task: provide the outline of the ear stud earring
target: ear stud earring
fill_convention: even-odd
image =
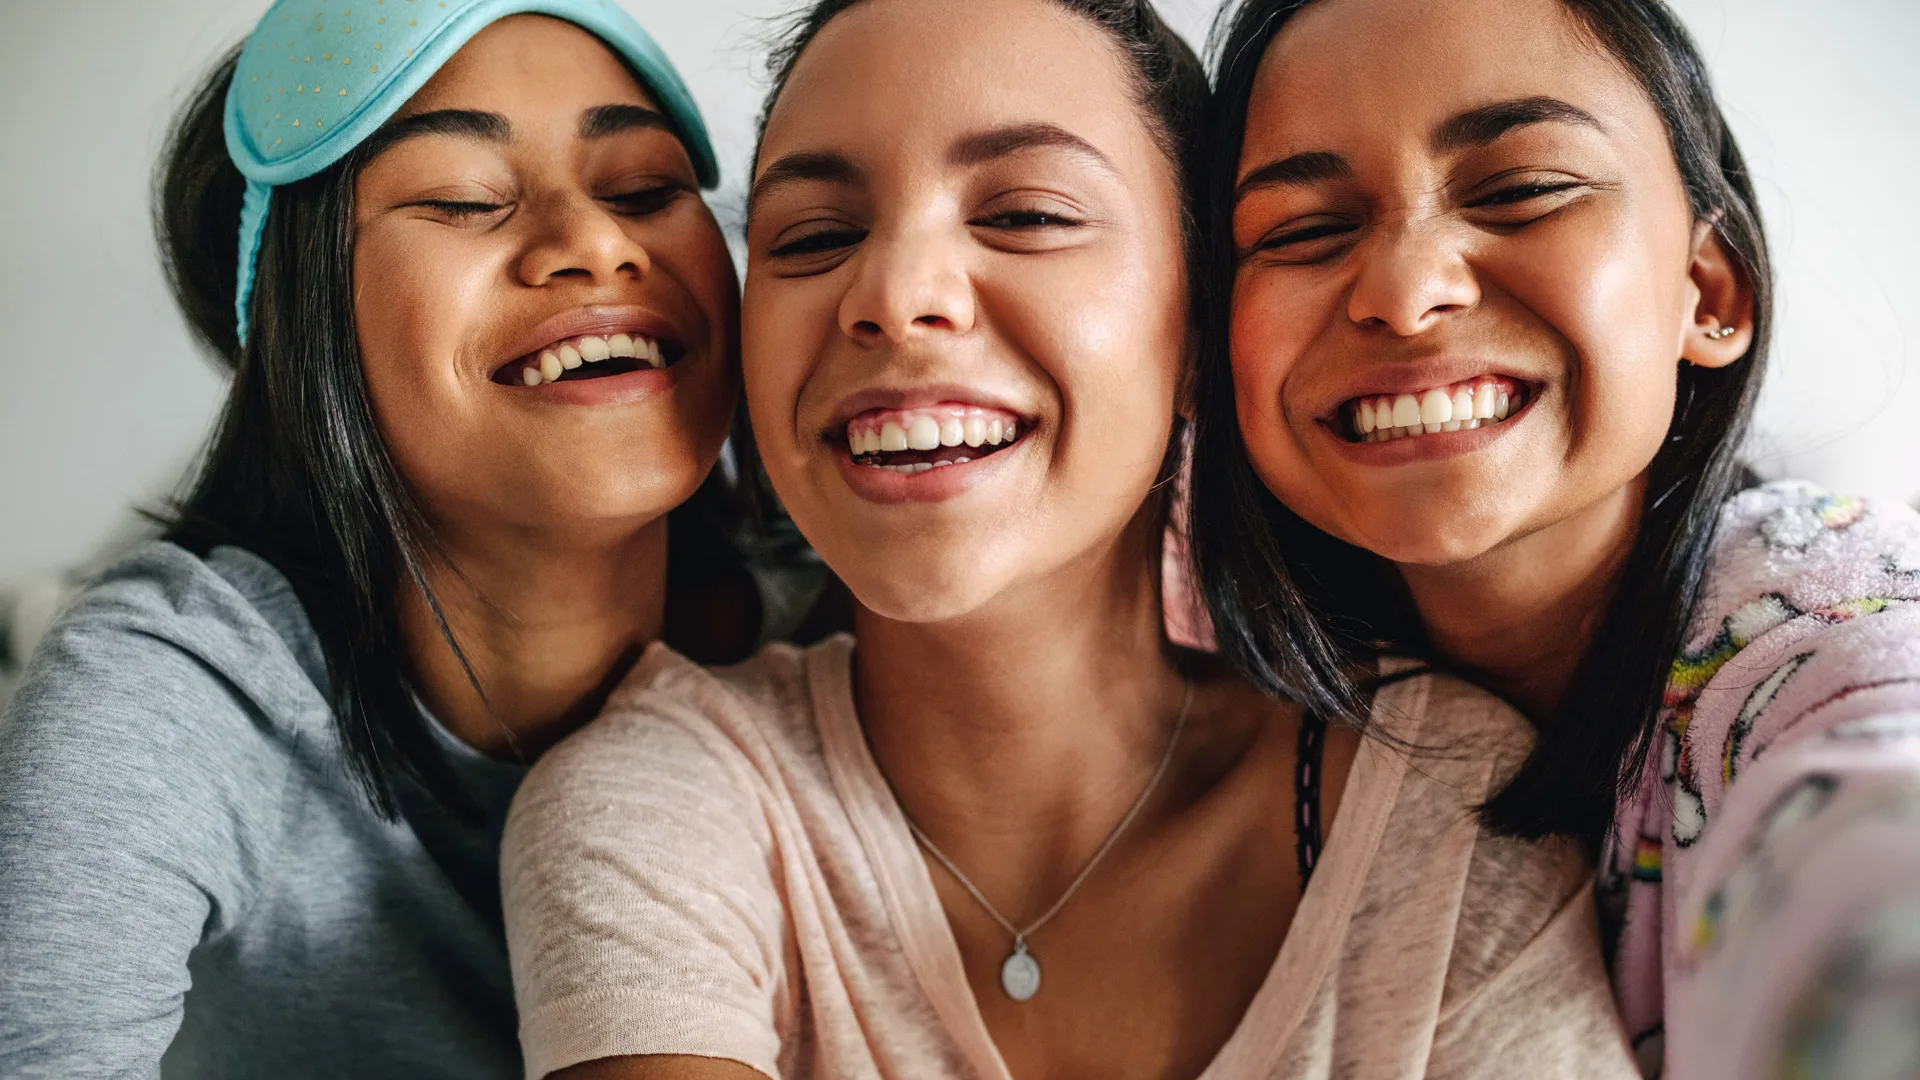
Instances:
[[[1735,326],[1723,326],[1716,329],[1706,332],[1705,336],[1710,340],[1718,341],[1727,339],[1734,335],[1739,329]]]

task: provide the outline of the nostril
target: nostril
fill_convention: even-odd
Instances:
[[[947,321],[944,317],[936,315],[923,315],[914,320],[917,325],[934,327],[938,327],[946,325]]]

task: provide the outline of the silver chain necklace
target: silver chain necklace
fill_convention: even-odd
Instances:
[[[964,873],[920,828],[901,806],[901,812],[913,836],[1013,939],[1013,950],[1001,964],[1000,981],[1003,991],[1014,1001],[1024,1002],[1034,997],[1040,987],[1041,967],[1028,948],[1027,939],[1055,917],[1086,880],[1140,812],[1168,769],[1187,718],[1193,695],[1193,684],[1187,680],[1178,718],[1156,770],[1131,806],[1052,906],[1043,914],[1023,929],[1015,926],[1004,917]]]

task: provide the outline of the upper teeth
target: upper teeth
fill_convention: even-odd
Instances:
[[[944,406],[935,409],[907,411],[857,419],[847,425],[847,439],[850,452],[856,456],[881,452],[931,451],[943,447],[999,445],[1016,441],[1020,421],[1003,413],[964,406]]]
[[[658,342],[643,336],[621,333],[608,336],[583,336],[552,347],[529,359],[523,367],[521,376],[523,384],[530,386],[557,381],[566,371],[576,369],[584,364],[598,363],[611,358],[634,358],[657,370],[666,367],[664,356]]]
[[[1376,442],[1417,435],[1475,429],[1486,423],[1507,419],[1520,388],[1508,379],[1485,377],[1454,385],[1430,389],[1421,393],[1359,398],[1351,404],[1354,427],[1363,441]]]

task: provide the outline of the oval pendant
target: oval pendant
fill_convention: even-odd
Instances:
[[[1038,962],[1032,957],[1023,941],[1016,941],[1015,950],[1003,963],[1000,974],[1000,979],[1003,990],[1012,1000],[1023,1002],[1029,1000],[1038,992],[1041,980],[1041,971]]]

